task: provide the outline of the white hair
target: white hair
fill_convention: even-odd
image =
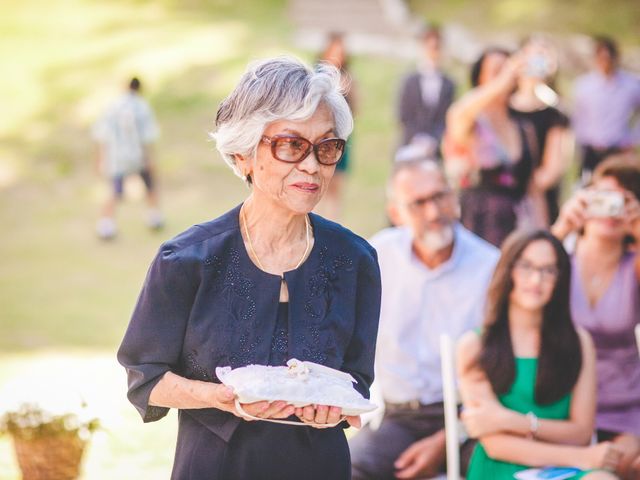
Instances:
[[[396,178],[402,173],[408,171],[413,172],[420,171],[432,174],[440,175],[445,185],[450,186],[446,175],[440,164],[434,159],[423,158],[418,160],[406,160],[394,163],[391,173],[387,181],[386,190],[387,200],[395,200],[396,196]]]
[[[294,57],[283,56],[251,63],[230,95],[220,104],[216,117],[216,131],[211,134],[222,157],[238,176],[242,175],[236,163],[235,154],[246,156],[253,156],[268,123],[280,120],[300,121],[310,118],[315,112],[322,101],[333,114],[336,136],[346,140],[353,130],[353,118],[340,86],[340,71],[328,63],[321,63],[313,70]]]

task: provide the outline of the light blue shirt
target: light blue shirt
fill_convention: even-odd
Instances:
[[[106,158],[105,173],[109,176],[118,176],[137,172],[143,169],[145,165],[145,146],[154,142],[158,137],[158,127],[152,110],[147,102],[140,95],[129,92],[116,99],[106,112],[95,124],[92,132],[94,140],[103,145]]]
[[[607,77],[598,72],[592,72],[581,77],[577,80],[575,85],[574,112],[572,123],[579,144],[600,148],[618,147],[625,148],[640,144],[640,121],[636,117],[640,112],[640,78],[619,69],[613,76]]]
[[[388,228],[376,234],[369,242],[377,249],[382,281],[382,293],[381,312],[376,354],[376,382],[384,400],[393,403],[401,403],[414,400],[427,404],[443,401],[439,343],[440,333],[447,333],[455,341],[465,332],[481,324],[488,285],[500,253],[496,248],[458,224],[455,228],[454,246],[451,258],[436,268],[431,270],[417,258],[412,249],[412,233],[406,228]]]

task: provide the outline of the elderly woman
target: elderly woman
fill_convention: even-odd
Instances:
[[[352,116],[339,88],[339,72],[333,67],[321,66],[314,72],[293,58],[279,58],[253,64],[217,110],[215,138],[224,160],[252,187],[244,203],[214,220],[193,227],[164,244],[152,264],[118,355],[128,372],[130,399],[146,422],[159,420],[172,408],[179,409],[179,429],[172,479],[349,479],[351,462],[342,426],[330,427],[341,419],[341,409],[323,404],[296,409],[282,401],[242,404],[244,413],[265,419],[294,419],[311,425],[295,426],[248,420],[234,407],[234,391],[220,384],[214,372],[217,366],[243,367],[250,364],[283,365],[291,357],[311,361],[350,373],[357,381],[355,388],[366,397],[373,378],[373,365],[380,299],[380,279],[375,251],[365,240],[336,224],[310,213],[325,193],[352,127]],[[349,424],[359,426],[359,417],[346,417]]]

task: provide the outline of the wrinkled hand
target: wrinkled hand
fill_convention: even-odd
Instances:
[[[622,457],[622,451],[611,442],[603,442],[586,448],[584,463],[582,468],[589,469],[605,469],[611,471],[615,471]]]
[[[470,438],[479,438],[485,435],[504,431],[504,425],[508,423],[508,418],[511,412],[495,400],[483,400],[468,407],[464,408],[461,414],[461,419]]]
[[[272,418],[275,419],[282,419],[290,416],[294,413],[295,408],[283,401],[269,402],[263,401],[247,404],[241,404],[243,409],[247,414],[264,419]],[[254,421],[237,410],[235,403],[235,395],[232,388],[221,384],[216,384],[214,392],[214,407],[230,413],[247,421]]]
[[[396,478],[403,479],[412,479],[435,476],[446,459],[446,454],[445,443],[443,434],[438,433],[415,442],[408,447],[405,451],[400,454],[394,465],[397,470],[395,474]]]
[[[301,421],[317,428],[326,428],[340,421],[342,416],[342,409],[334,406],[320,405],[310,405],[303,407],[299,407],[295,409],[295,414]],[[350,426],[357,428],[361,428],[361,420],[359,416],[347,416],[346,419]]]

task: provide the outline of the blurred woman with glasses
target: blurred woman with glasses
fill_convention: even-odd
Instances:
[[[591,187],[579,191],[562,207],[559,218],[551,230],[561,239],[577,233],[577,242],[572,256],[573,276],[571,291],[571,304],[573,320],[591,333],[597,350],[598,398],[596,424],[598,439],[612,441],[625,452],[617,473],[624,479],[640,479],[640,360],[634,339],[634,329],[640,321],[640,158],[620,156],[603,161],[594,171]]]
[[[248,197],[241,205],[211,221],[197,225],[164,244],[152,264],[118,356],[129,374],[129,397],[147,423],[164,417],[170,408],[179,408],[179,431],[172,479],[223,478],[227,480],[294,479],[350,479],[350,459],[343,428],[348,424],[359,427],[360,417],[342,417],[340,408],[323,405],[295,408],[284,401],[244,404],[241,409],[255,418],[300,421],[302,426],[282,425],[260,421],[249,422],[235,407],[234,391],[220,384],[215,372],[217,367],[257,364],[283,366],[289,358],[310,361],[349,373],[357,380],[356,389],[367,398],[373,377],[373,363],[380,303],[380,279],[375,250],[364,240],[339,225],[310,213],[325,193],[352,128],[352,115],[339,87],[339,72],[326,64],[313,71],[295,59],[283,57],[252,64],[233,91],[221,104],[217,113],[215,139],[225,161],[250,188]]]
[[[469,435],[479,439],[467,473],[467,479],[512,479],[516,473],[531,467],[556,466],[577,468],[569,478],[615,479],[609,472],[589,470],[597,468],[614,469],[619,461],[620,452],[608,442],[590,446],[594,426],[596,377],[595,350],[588,333],[573,326],[569,303],[571,265],[569,258],[559,241],[546,231],[535,230],[528,232],[515,232],[505,242],[489,290],[483,332],[469,332],[459,341],[457,357],[461,391],[464,407],[462,418]]]

